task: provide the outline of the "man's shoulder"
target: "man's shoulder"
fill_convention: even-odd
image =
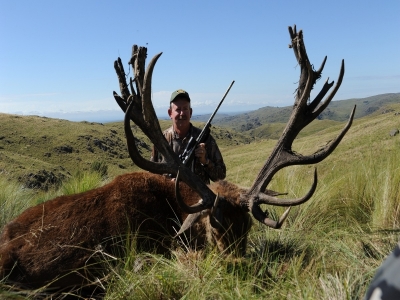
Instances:
[[[163,135],[168,142],[169,143],[173,140],[174,136],[174,133],[173,126],[172,126],[168,128],[163,131]]]
[[[170,126],[170,127],[164,130],[163,133],[164,136],[168,134],[174,133],[173,132],[173,126]]]

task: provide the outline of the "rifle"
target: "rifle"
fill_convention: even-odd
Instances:
[[[235,81],[232,81],[232,82],[225,93],[222,99],[219,103],[217,107],[212,114],[197,138],[195,139],[191,137],[185,149],[182,154],[179,155],[179,157],[183,163],[183,165],[189,165],[193,158],[194,151],[197,146],[201,143],[205,142],[209,136],[211,128],[211,122],[225,98],[229,92]]]

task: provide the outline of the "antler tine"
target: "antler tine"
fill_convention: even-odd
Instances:
[[[259,193],[258,197],[255,199],[255,203],[259,209],[258,205],[263,204],[267,204],[277,206],[295,206],[300,205],[304,203],[310,199],[314,193],[316,189],[318,180],[317,171],[316,167],[314,170],[314,174],[313,183],[310,189],[307,193],[307,194],[300,198],[294,199],[283,199],[271,196],[267,194],[263,193]]]
[[[153,57],[148,66],[146,70],[143,82],[142,97],[142,112],[145,120],[150,126],[154,126],[153,129],[161,131],[159,123],[153,106],[151,100],[151,88],[152,76],[155,64],[159,58],[162,54],[162,52]]]
[[[330,155],[338,145],[344,136],[350,128],[351,127],[355,112],[356,108],[356,106],[354,106],[347,123],[338,136],[325,145],[325,146],[314,153],[310,155],[306,156],[299,157],[299,164],[314,164],[320,162]]]
[[[280,229],[289,214],[291,207],[288,207],[279,219],[278,221],[273,220],[267,217],[267,214],[261,211],[261,208],[260,211],[261,214],[259,215],[254,211],[252,212],[256,219],[258,220],[265,225],[275,229]],[[258,207],[259,208],[258,206],[254,206],[254,208]]]
[[[128,62],[132,67],[135,80],[136,90],[137,90],[139,94],[142,90],[144,74],[145,74],[145,61],[147,57],[147,48],[145,47],[138,47],[137,45],[133,45],[132,50],[132,55],[130,61]],[[132,86],[131,85],[131,89],[134,90]]]
[[[114,68],[117,74],[118,79],[121,93],[123,98],[123,99],[127,100],[130,95],[130,93],[127,84],[126,85],[125,73],[123,65],[121,60],[118,56],[118,58],[114,63]]]
[[[302,30],[300,30],[298,34],[293,36],[291,34],[292,40],[292,47],[301,70],[300,78],[297,90],[296,98],[294,106],[298,106],[299,110],[307,105],[305,105],[309,99],[311,91],[316,81],[321,75],[314,71],[313,72],[313,68],[309,60],[304,43]],[[325,62],[325,60],[321,66],[321,72]]]
[[[320,68],[315,72],[319,75],[318,77],[320,77],[320,75],[321,75],[325,65],[327,58],[327,56],[325,56],[323,62],[322,61]]]
[[[118,95],[114,90],[113,93],[114,98],[124,113],[125,113],[127,108],[127,104],[125,100]]]
[[[345,69],[344,60],[342,60],[341,66],[338,79],[336,84],[334,88],[324,101],[313,113],[314,118],[316,118],[329,104],[333,98],[340,87],[344,76]],[[314,110],[313,109],[317,106],[314,103],[315,107],[310,105],[310,109]],[[330,85],[329,88],[334,84],[334,81],[327,85]],[[319,103],[325,94],[323,94],[321,98],[318,102]],[[329,90],[328,88],[325,93]],[[328,77],[327,82],[329,79]],[[315,99],[313,102],[316,101]]]
[[[296,153],[292,149],[293,142],[301,130],[315,119],[328,105],[333,98],[340,86],[344,76],[344,60],[342,63],[337,83],[334,88],[324,102],[319,107],[318,105],[328,91],[333,85],[334,82],[330,83],[326,82],[322,89],[315,99],[309,104],[306,102],[309,100],[311,91],[316,82],[320,77],[326,61],[326,56],[318,71],[314,71],[307,55],[304,43],[302,29],[298,33],[295,28],[289,27],[289,32],[292,42],[290,46],[293,50],[297,60],[301,68],[300,78],[292,113],[288,122],[282,134],[270,156],[260,171],[252,186],[242,198],[242,203],[248,207],[256,219],[268,226],[280,226],[280,221],[276,222],[267,218],[267,214],[260,209],[259,204],[267,204],[283,206],[290,206],[302,204],[311,198],[316,188],[317,182],[317,172],[314,173],[314,181],[310,190],[304,197],[297,199],[281,199],[270,196],[263,193],[275,174],[281,169],[288,166],[295,165],[314,164],[320,162],[333,152],[350,127],[352,123],[355,111],[355,106],[347,124],[337,137],[321,149],[310,155],[306,156]],[[283,220],[287,217],[287,213]]]

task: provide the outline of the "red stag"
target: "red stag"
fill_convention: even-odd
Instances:
[[[39,287],[50,283],[59,290],[92,282],[102,271],[98,262],[102,255],[116,255],[125,235],[130,232],[137,236],[137,247],[142,250],[165,253],[169,250],[178,225],[182,224],[178,235],[191,230],[192,244],[201,247],[208,243],[212,243],[222,250],[243,254],[246,246],[246,236],[251,224],[250,212],[259,222],[274,228],[280,228],[288,214],[289,208],[277,222],[269,218],[267,213],[261,209],[260,204],[287,206],[299,205],[311,198],[317,186],[317,175],[315,171],[312,187],[304,197],[297,199],[278,199],[276,193],[266,189],[275,173],[286,166],[318,163],[328,156],[337,146],[351,125],[354,114],[354,109],[346,126],[336,138],[314,154],[305,156],[292,151],[292,144],[299,132],[326,108],[339,88],[344,74],[344,62],[342,64],[338,81],[328,96],[321,102],[333,84],[326,82],[314,100],[308,103],[311,90],[321,74],[326,58],[318,71],[314,71],[308,59],[304,45],[302,31],[289,27],[292,47],[301,69],[300,79],[292,114],[280,139],[250,189],[243,189],[225,181],[217,182],[207,186],[182,163],[163,137],[151,100],[151,84],[153,69],[161,53],[153,58],[145,71],[146,48],[134,46],[131,61],[135,76],[128,87],[120,58],[114,63],[119,80],[122,97],[114,92],[114,96],[121,108],[126,112],[124,124],[129,153],[134,163],[143,169],[151,172],[139,172],[118,176],[110,183],[100,188],[76,195],[62,196],[30,208],[6,225],[0,238],[0,275],[22,286]],[[165,163],[156,163],[143,158],[136,147],[130,124],[130,118],[146,134],[165,158]],[[178,174],[176,185],[162,174]]]

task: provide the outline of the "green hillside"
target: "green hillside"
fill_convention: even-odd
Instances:
[[[108,165],[108,174],[111,178],[119,174],[139,170],[133,164],[128,154],[122,122],[114,123],[106,123],[72,122],[65,120],[34,116],[22,116],[7,114],[0,114],[0,174],[4,175],[11,179],[16,179],[30,187],[41,187],[46,189],[48,185],[57,184],[63,179],[71,175],[78,170],[88,170],[96,163],[102,163]],[[250,142],[252,140],[247,136],[225,128],[213,128],[212,133],[222,148],[234,146]],[[133,131],[136,136],[138,147],[145,157],[150,157],[151,143],[132,122]],[[170,126],[170,121],[160,121],[163,129]],[[203,123],[193,123],[198,126],[203,126]]]
[[[77,122],[34,116],[21,116],[6,114],[0,114],[0,174],[5,175],[9,178],[16,179],[30,187],[41,187],[46,189],[49,185],[56,184],[78,170],[87,170],[97,163],[107,164],[108,176],[112,178],[117,175],[138,170],[128,156],[122,122],[101,124],[102,123]],[[271,122],[241,133],[225,127],[213,126],[212,133],[223,153],[228,166],[232,161],[232,167],[228,168],[228,176],[232,180],[238,171],[232,172],[232,168],[244,169],[246,173],[254,174],[255,170],[245,170],[248,166],[247,161],[251,160],[252,164],[256,165],[257,158],[266,159],[265,152],[272,148],[276,139],[280,137],[285,123]],[[301,132],[297,144],[303,141],[308,145],[318,145],[332,138],[343,126],[343,122],[322,119],[314,121]],[[352,130],[347,135],[345,140],[352,136],[357,124],[373,121],[374,125],[367,125],[375,130],[379,127],[385,140],[390,129],[400,127],[398,121],[399,117],[394,116],[394,112],[400,110],[396,105],[386,105],[381,107],[368,117],[360,118],[356,120]],[[151,143],[132,122],[132,127],[137,139],[138,147],[145,157],[150,157]],[[170,126],[170,121],[162,120],[160,125],[163,129]],[[195,125],[202,127],[204,123],[194,122]],[[370,136],[370,131],[364,131],[364,135]],[[346,104],[346,109],[350,109],[350,105]],[[358,140],[357,144],[365,144]],[[240,158],[237,162],[236,157]],[[378,122],[373,120],[382,120]]]
[[[283,128],[290,116],[291,110],[291,106],[285,107],[266,107],[250,112],[216,119],[213,123],[218,126],[231,128],[239,132],[245,132],[254,137],[265,137],[276,138]],[[336,101],[332,101],[324,111],[317,119],[323,120],[342,121],[347,120],[354,105],[358,105],[355,115],[356,119],[378,112],[385,112],[386,106],[391,104],[400,103],[400,93],[392,93],[390,94],[383,94],[365,98]]]
[[[328,172],[329,168],[335,168],[335,172],[339,169],[345,170],[348,168],[358,166],[363,164],[363,158],[369,156],[373,159],[375,153],[380,153],[379,157],[385,157],[385,151],[393,151],[393,149],[400,149],[400,135],[390,136],[390,131],[394,129],[400,130],[400,103],[387,106],[388,112],[384,114],[377,114],[357,119],[354,121],[352,126],[335,151],[325,160],[317,165],[318,169]],[[225,149],[224,156],[229,163],[228,179],[236,183],[246,186],[250,185],[276,143],[276,139],[256,139],[256,141],[247,145],[241,145],[229,149]],[[324,146],[328,142],[337,136],[344,126],[346,122],[341,122],[326,120],[315,120],[300,133],[299,137],[295,141],[293,150],[303,154],[309,154]],[[305,166],[301,168],[310,168]]]

